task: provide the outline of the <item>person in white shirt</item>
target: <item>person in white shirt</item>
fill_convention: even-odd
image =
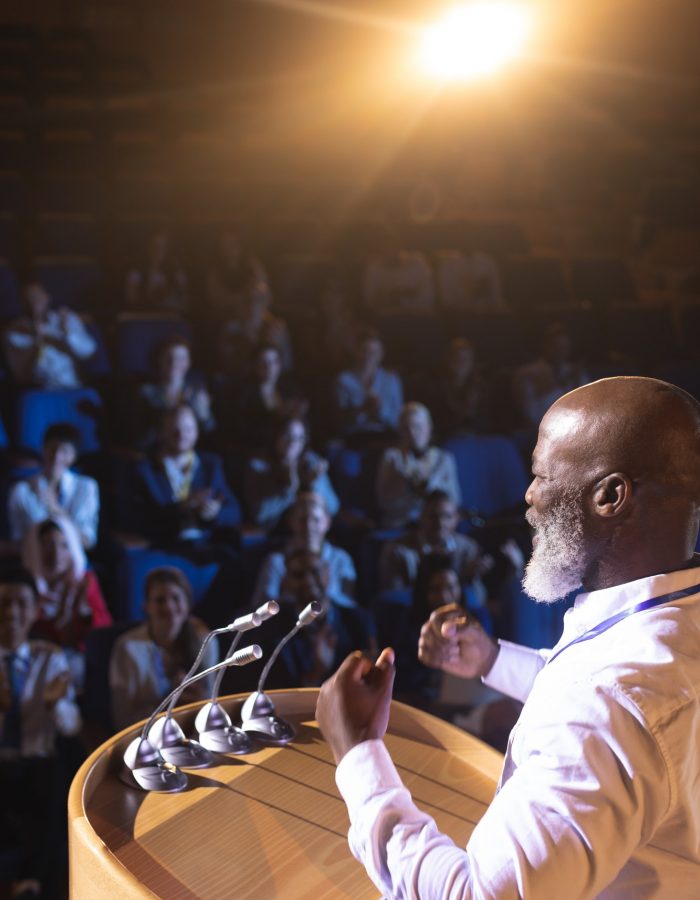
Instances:
[[[700,521],[700,405],[682,390],[654,379],[625,377],[602,380],[573,391],[554,404],[543,418],[533,459],[534,479],[527,492],[527,519],[534,530],[534,550],[523,581],[526,591],[539,602],[552,602],[581,585],[583,590],[566,616],[563,635],[553,650],[537,652],[492,640],[448,607],[435,612],[420,634],[419,657],[428,664],[464,676],[479,676],[526,702],[512,733],[497,794],[463,850],[438,831],[434,821],[412,803],[381,740],[387,725],[393,675],[393,652],[386,648],[375,664],[350,655],[320,693],[316,717],[339,765],[336,779],[351,814],[350,846],[387,897],[510,897],[623,898],[695,898],[700,876],[700,821],[698,811],[700,764],[700,559],[693,555]]]
[[[97,344],[78,315],[67,308],[55,310],[50,308],[51,298],[39,281],[32,280],[24,286],[24,295],[30,315],[13,321],[6,327],[3,338],[5,357],[13,379],[19,386],[52,389],[76,389],[82,386],[78,364],[92,356],[97,348]]]
[[[37,589],[29,572],[18,569],[0,575],[0,797],[0,839],[7,859],[15,862],[10,870],[3,864],[3,877],[13,880],[12,896],[39,896],[43,886],[47,891],[41,896],[55,896],[48,883],[65,861],[66,849],[61,827],[64,820],[67,786],[57,754],[56,737],[75,737],[82,727],[80,713],[76,704],[67,661],[58,647],[45,641],[28,639],[39,610]]]
[[[76,528],[86,549],[93,547],[97,541],[100,501],[98,484],[93,478],[75,473],[71,469],[77,458],[80,436],[78,430],[69,423],[55,423],[47,428],[43,440],[41,470],[30,478],[18,481],[11,490],[8,503],[11,540],[21,542],[34,524],[53,518],[68,517]]]

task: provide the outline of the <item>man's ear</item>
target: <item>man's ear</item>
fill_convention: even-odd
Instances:
[[[590,503],[591,510],[597,517],[606,518],[617,516],[627,509],[632,499],[633,484],[630,478],[625,474],[617,472],[606,476],[597,482],[593,490]]]

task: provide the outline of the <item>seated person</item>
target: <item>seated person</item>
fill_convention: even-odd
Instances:
[[[192,591],[188,580],[180,570],[172,567],[162,567],[151,570],[146,578],[144,610],[146,617],[145,622],[123,633],[115,642],[110,661],[110,679],[112,718],[116,729],[121,729],[148,717],[162,700],[179,684],[192,665],[208,630],[204,624],[190,614]],[[180,703],[184,704],[207,698],[213,685],[213,678],[209,677],[194,683],[183,692]],[[218,660],[218,646],[215,639],[209,643],[201,664],[202,669],[215,665]]]
[[[361,433],[385,433],[396,429],[403,398],[402,382],[397,374],[381,367],[385,348],[377,331],[364,328],[357,337],[353,367],[336,376],[334,387],[334,406],[337,429],[341,435],[346,436]]]
[[[513,379],[514,398],[523,423],[527,427],[536,429],[548,408],[561,396],[589,382],[589,378],[583,366],[572,360],[572,344],[570,335],[563,324],[554,322],[546,328],[542,342],[542,352],[539,358],[517,369]]]
[[[127,308],[168,311],[182,313],[187,311],[189,304],[187,276],[175,257],[172,249],[169,235],[164,230],[157,230],[150,236],[145,257],[139,265],[128,272],[125,283],[125,300]]]
[[[285,576],[285,587],[279,614],[272,619],[262,639],[267,658],[285,634],[293,628],[299,613],[312,601],[318,601],[324,608],[324,613],[303,629],[285,646],[271,671],[265,687],[317,686],[330,675],[350,652],[359,648],[373,654],[376,643],[373,621],[367,611],[355,606],[338,606],[328,595],[330,570],[319,554],[299,546],[290,548],[284,558]]]
[[[141,410],[137,417],[137,444],[145,448],[154,441],[156,436],[153,422],[162,410],[171,409],[181,403],[187,403],[195,413],[201,432],[210,432],[215,428],[215,422],[211,409],[211,400],[204,379],[191,369],[191,358],[189,342],[181,336],[173,336],[160,345],[156,353],[156,378],[141,385],[138,394]]]
[[[305,415],[308,405],[289,373],[283,372],[281,355],[278,347],[272,344],[261,344],[255,351],[252,371],[236,388],[238,407],[237,419],[239,428],[239,442],[258,451],[269,444],[278,419],[281,415]]]
[[[442,439],[461,432],[486,430],[487,421],[486,398],[486,386],[478,367],[473,346],[470,341],[464,338],[454,338],[451,343],[443,365],[436,377],[430,380],[428,405],[432,412],[436,430]]]
[[[308,432],[304,421],[297,417],[281,417],[277,420],[268,452],[250,459],[246,472],[245,489],[247,506],[251,520],[258,526],[267,530],[273,530],[280,524],[285,514],[292,506],[299,492],[310,492],[321,496],[329,516],[334,516],[338,511],[340,504],[327,473],[328,465],[326,461],[307,448]]]
[[[415,583],[421,561],[426,555],[438,553],[448,555],[461,583],[470,587],[476,597],[485,598],[485,590],[480,577],[491,569],[493,560],[482,552],[477,542],[472,537],[458,533],[459,512],[455,501],[443,490],[433,490],[426,497],[416,528],[397,539],[383,546],[380,559],[380,590],[410,590]]]
[[[333,373],[344,370],[351,365],[355,354],[355,343],[361,324],[339,277],[331,275],[324,283],[320,292],[317,311],[312,328],[308,332],[309,348],[316,369]]]
[[[219,338],[219,368],[228,376],[238,379],[251,370],[256,350],[261,345],[272,345],[278,349],[283,371],[290,370],[293,361],[290,336],[285,321],[270,313],[271,294],[267,277],[258,262],[251,260],[248,265],[248,269],[237,309],[234,315],[223,324]]]
[[[209,541],[240,524],[241,514],[238,502],[227,484],[220,459],[215,453],[197,452],[196,446],[199,434],[197,420],[192,408],[182,403],[161,414],[158,443],[156,449],[136,465],[135,476],[136,483],[132,514],[131,530],[160,546],[176,543],[199,543]]]
[[[90,630],[112,624],[112,618],[107,608],[95,573],[87,568],[87,560],[79,535],[70,520],[64,516],[33,526],[24,540],[22,551],[22,561],[35,580],[39,594],[39,611],[31,636],[45,639],[60,646],[66,655],[71,669],[72,681],[77,690],[81,691],[84,683],[85,665],[84,659],[85,641]]]
[[[466,254],[455,251],[440,251],[436,261],[438,295],[443,309],[470,311],[495,311],[504,309],[504,302],[499,268],[493,257],[481,250],[474,250]]]
[[[252,271],[256,271],[261,278],[266,279],[265,270],[260,262],[246,253],[239,235],[234,228],[227,228],[216,238],[212,260],[207,270],[206,287],[207,306],[210,317],[216,320],[226,320],[238,313],[241,302],[241,298]]]
[[[299,493],[291,510],[289,521],[292,535],[287,544],[286,553],[280,552],[271,553],[264,562],[258,578],[253,600],[254,608],[270,600],[284,601],[289,586],[286,579],[286,558],[292,550],[300,549],[318,555],[322,565],[327,569],[326,594],[330,602],[341,607],[356,607],[354,598],[356,581],[355,567],[348,553],[325,540],[330,527],[331,519],[322,497],[312,493]]]
[[[379,251],[365,266],[363,291],[365,308],[373,314],[388,312],[418,312],[433,311],[435,303],[435,291],[432,270],[422,253],[402,249],[398,235],[392,230],[386,229]]]
[[[421,558],[413,589],[411,605],[408,610],[393,603],[378,603],[376,613],[380,646],[393,646],[396,654],[396,674],[395,691],[400,692],[416,692],[425,696],[436,696],[440,678],[438,673],[422,665],[416,657],[421,626],[429,618],[432,611],[446,604],[456,604],[469,610],[478,621],[490,626],[487,614],[481,605],[472,605],[470,591],[465,591],[449,554],[429,553]]]
[[[4,867],[3,876],[12,881],[11,896],[63,896],[59,885],[50,881],[67,868],[67,844],[65,834],[65,808],[67,800],[67,785],[57,753],[57,736],[72,737],[80,732],[82,725],[71,682],[68,664],[61,650],[46,641],[28,639],[39,612],[37,590],[31,575],[25,569],[0,573],[0,797],[0,844],[5,852],[3,861],[11,861],[12,871]]]
[[[100,502],[98,485],[93,478],[75,473],[71,469],[77,458],[81,434],[73,425],[66,423],[57,423],[48,427],[43,438],[41,470],[36,474],[16,483],[11,490],[8,503],[11,539],[17,542],[22,541],[32,525],[56,517],[67,516],[72,522],[79,534],[84,547],[91,548],[95,545],[97,538]]]
[[[461,496],[454,457],[448,452],[431,445],[432,421],[428,409],[420,403],[408,403],[402,408],[399,426],[399,445],[384,451],[377,474],[377,502],[382,515],[383,526],[387,528],[404,528],[418,519],[426,496],[434,490],[443,490],[459,507]]]
[[[93,355],[97,348],[96,343],[77,314],[67,308],[51,309],[51,298],[39,281],[32,279],[25,284],[23,292],[29,315],[9,323],[5,329],[3,339],[5,358],[12,377],[17,385],[28,388],[35,387],[46,389],[74,389],[82,387],[79,364]]]

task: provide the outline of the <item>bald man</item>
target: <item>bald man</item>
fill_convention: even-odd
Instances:
[[[493,640],[449,607],[436,612],[421,632],[419,655],[426,664],[468,677],[477,676],[526,703],[512,733],[497,793],[464,849],[456,847],[410,799],[382,742],[388,719],[393,673],[393,652],[385,649],[376,663],[350,656],[321,690],[316,716],[338,762],[337,783],[350,811],[350,848],[387,897],[454,898],[626,898],[695,898],[700,896],[700,558],[693,556],[700,519],[700,406],[688,394],[664,382],[642,378],[613,378],[581,387],[558,400],[543,417],[533,458],[533,480],[526,493],[528,521],[534,530],[534,549],[523,584],[536,601],[551,603],[579,586],[584,589],[566,616],[562,638],[552,650],[536,651]]]

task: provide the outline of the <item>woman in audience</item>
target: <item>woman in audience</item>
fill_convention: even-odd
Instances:
[[[251,369],[256,350],[261,344],[272,345],[278,349],[283,370],[289,370],[292,365],[292,353],[291,342],[285,321],[270,313],[271,296],[270,289],[265,273],[257,263],[250,262],[235,317],[230,319],[223,324],[219,340],[220,369],[226,374],[237,379]]]
[[[192,600],[191,586],[182,572],[174,567],[162,567],[153,570],[148,574],[145,585],[145,622],[122,634],[115,643],[110,662],[110,679],[112,714],[115,727],[120,729],[149,716],[161,700],[178,685],[194,661],[207,630],[203,623],[190,615]],[[181,703],[193,702],[206,697],[212,685],[212,679],[203,679],[183,691]],[[211,641],[202,661],[202,669],[214,665],[218,660],[217,641]]]
[[[200,545],[222,535],[222,530],[230,531],[241,522],[240,507],[225,478],[220,458],[216,454],[196,451],[199,433],[197,419],[191,407],[181,403],[161,414],[158,446],[148,457],[137,464],[135,474],[135,494],[132,505],[130,530],[145,537],[158,546],[181,544]]]
[[[293,504],[299,492],[311,492],[321,497],[329,516],[335,516],[340,504],[327,473],[328,463],[307,447],[308,434],[305,422],[298,416],[278,418],[271,436],[268,452],[250,459],[246,472],[246,502],[251,520],[260,527],[269,531],[276,527]]]
[[[84,652],[87,635],[91,629],[111,625],[112,619],[104,600],[98,580],[93,571],[88,570],[86,556],[77,530],[67,517],[58,517],[34,526],[26,536],[22,551],[22,563],[33,574],[39,593],[39,608],[37,620],[32,630],[32,636],[45,639],[60,646],[68,659],[74,684],[80,692],[84,682]]]
[[[237,392],[239,408],[237,418],[239,426],[239,442],[252,449],[259,450],[269,445],[279,417],[285,415],[305,415],[308,405],[289,374],[283,371],[282,360],[279,349],[275,344],[263,343],[255,351],[252,372],[243,382]]]
[[[127,307],[151,310],[158,310],[182,313],[187,311],[189,305],[187,276],[179,264],[173,253],[169,236],[164,230],[154,231],[150,237],[144,261],[128,273],[125,284],[125,299]]]
[[[96,481],[90,477],[73,472],[71,468],[77,458],[80,436],[78,431],[73,425],[66,423],[55,423],[47,428],[43,438],[41,471],[29,478],[18,481],[13,487],[9,497],[8,510],[12,540],[20,543],[32,525],[50,518],[67,516],[75,526],[85,547],[90,548],[96,545],[100,504],[99,490]]]
[[[211,409],[211,400],[204,379],[191,369],[191,355],[189,342],[183,337],[173,336],[160,345],[155,355],[156,365],[155,380],[142,384],[139,390],[140,412],[137,416],[140,426],[137,430],[138,444],[143,447],[153,443],[156,437],[154,422],[159,412],[173,408],[181,403],[186,403],[191,407],[197,418],[200,431],[211,432],[216,425]]]
[[[399,445],[384,452],[377,474],[377,501],[382,514],[384,528],[402,528],[418,520],[426,496],[436,490],[443,490],[459,507],[461,496],[454,457],[449,453],[435,446],[431,446],[432,422],[428,409],[420,403],[408,403],[402,409],[399,424]]]

